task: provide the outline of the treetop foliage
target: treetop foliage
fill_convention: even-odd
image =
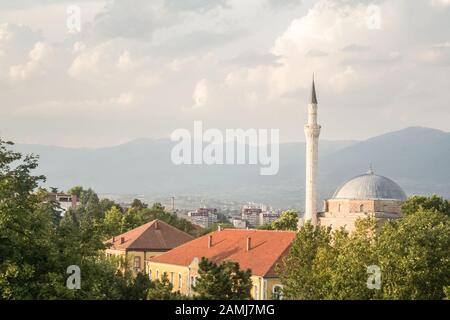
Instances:
[[[158,205],[151,208],[134,208],[124,211],[112,201],[105,199],[100,200],[94,190],[75,187],[68,191],[80,198],[80,205],[61,216],[61,209],[57,201],[48,201],[48,191],[38,187],[46,178],[42,176],[33,176],[32,171],[38,166],[37,157],[33,155],[23,156],[19,153],[8,150],[12,143],[0,140],[0,299],[145,299],[152,295],[151,291],[161,292],[159,284],[151,282],[146,275],[119,271],[119,262],[114,259],[105,257],[104,251],[104,240],[116,232],[121,232],[155,218],[175,224],[189,231],[190,225],[164,212],[162,206]],[[78,266],[81,271],[81,290],[67,289],[67,268],[72,265]]]
[[[442,299],[448,296],[448,289],[450,282],[450,218],[447,213],[446,201],[434,196],[429,198],[423,197],[413,197],[405,202],[406,214],[404,218],[386,222],[380,229],[373,218],[369,218],[357,221],[355,231],[350,234],[341,229],[333,232],[328,228],[314,227],[308,223],[300,229],[288,255],[278,269],[283,285],[283,296],[288,299]],[[379,268],[381,281],[379,290],[367,285],[370,278],[369,266]]]
[[[245,300],[251,298],[250,291],[252,287],[251,274],[251,270],[241,271],[238,263],[230,261],[225,261],[219,264],[217,264],[203,257],[199,263],[199,277],[193,287],[193,289],[196,294],[196,298],[207,300]]]

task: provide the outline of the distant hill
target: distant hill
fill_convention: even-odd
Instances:
[[[139,139],[128,143],[108,148],[90,149],[86,148],[76,149],[37,145],[15,145],[16,150],[26,153],[40,154],[40,165],[37,172],[47,176],[47,185],[57,187],[64,190],[78,184],[95,189],[98,193],[119,194],[138,194],[156,197],[176,195],[195,195],[218,199],[243,200],[267,203],[279,207],[302,208],[304,195],[305,147],[304,143],[289,143],[280,145],[280,167],[279,174],[272,176],[259,176],[259,165],[211,165],[173,165],[170,159],[170,153],[174,143],[168,140]],[[337,186],[354,176],[366,172],[371,162],[376,173],[387,176],[401,185],[408,194],[431,194],[436,193],[450,198],[450,133],[426,128],[413,127],[372,138],[362,142],[348,141],[320,141],[319,176],[319,197],[328,198]]]
[[[375,172],[393,179],[404,188],[407,194],[428,194],[437,193],[450,198],[450,133],[427,128],[413,127],[402,130],[378,136],[342,149],[330,155],[323,158],[321,176],[322,183],[327,180],[336,182],[346,180],[341,178],[355,176],[355,169],[363,170],[368,167],[370,161],[374,165]]]

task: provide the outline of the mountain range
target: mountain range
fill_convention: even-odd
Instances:
[[[92,149],[88,148],[68,148],[51,146],[19,144],[14,146],[15,150],[25,153],[33,153],[40,156],[39,166],[35,173],[44,174],[47,178],[46,185],[65,190],[75,185],[90,187],[101,194],[138,195],[152,199],[171,196],[195,196],[208,198],[265,203],[275,207],[302,209],[304,197],[305,146],[304,142],[280,144],[280,165],[278,175],[262,177],[259,173],[260,165],[174,165],[170,158],[171,151],[175,143],[169,140],[139,139],[113,147]],[[354,176],[365,173],[371,164],[377,174],[389,177],[398,183],[408,195],[419,194],[438,194],[450,199],[450,133],[434,129],[418,127],[412,127],[381,135],[362,141],[320,141],[319,156],[318,191],[320,199],[329,198],[337,187]]]

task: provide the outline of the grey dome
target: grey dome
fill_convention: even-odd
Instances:
[[[406,199],[406,194],[398,184],[388,178],[374,174],[371,170],[366,174],[360,175],[350,180],[337,189],[332,198],[335,199],[381,199],[404,200]]]

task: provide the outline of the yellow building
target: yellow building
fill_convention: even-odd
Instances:
[[[224,261],[233,261],[238,262],[242,270],[250,269],[252,273],[253,288],[251,293],[254,300],[276,299],[280,298],[281,283],[275,271],[276,266],[288,252],[297,233],[289,231],[245,230],[239,229],[219,230],[191,241],[160,255],[147,259],[146,270],[152,280],[160,279],[165,272],[173,285],[175,291],[179,291],[185,295],[193,295],[192,285],[196,282],[198,275],[198,263],[203,256],[216,263]]]
[[[156,219],[127,232],[109,239],[106,243],[108,247],[105,252],[107,256],[112,256],[121,257],[130,262],[133,269],[135,272],[144,271],[145,261],[172,249],[193,239],[192,236],[160,220]]]

